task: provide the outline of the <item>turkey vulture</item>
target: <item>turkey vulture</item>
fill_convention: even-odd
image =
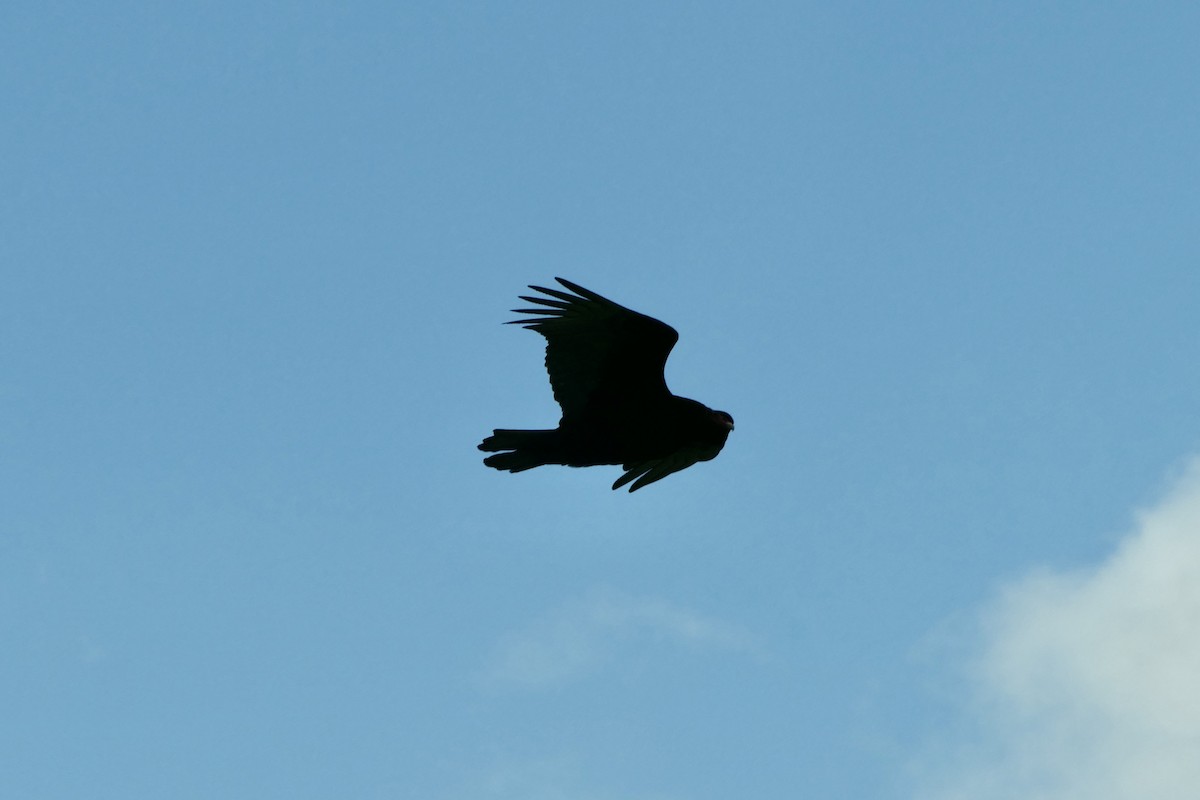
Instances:
[[[667,324],[621,306],[564,278],[555,279],[570,292],[530,285],[544,296],[520,296],[539,307],[513,310],[530,316],[509,322],[541,333],[547,340],[545,363],[554,396],[563,411],[557,430],[497,429],[477,447],[482,451],[496,453],[484,459],[484,465],[514,473],[548,464],[583,466],[618,464],[626,471],[612,486],[614,490],[632,481],[631,492],[701,461],[713,459],[721,450],[734,426],[731,415],[669,392],[664,377],[664,365],[679,335]]]

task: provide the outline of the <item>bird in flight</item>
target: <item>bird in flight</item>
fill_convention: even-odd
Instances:
[[[625,472],[611,487],[615,490],[632,481],[631,492],[701,461],[711,460],[720,452],[735,424],[730,414],[672,394],[665,383],[664,366],[679,334],[669,325],[621,306],[562,277],[555,280],[569,291],[530,285],[543,296],[520,296],[539,307],[513,310],[527,316],[510,322],[541,333],[547,340],[545,362],[554,396],[563,413],[556,430],[495,429],[477,448],[494,454],[484,459],[484,465],[515,473],[551,463],[576,467],[619,464]]]

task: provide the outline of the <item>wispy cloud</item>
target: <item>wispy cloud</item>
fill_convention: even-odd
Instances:
[[[480,775],[470,779],[461,797],[479,800],[673,800],[668,796],[656,793],[631,793],[625,790],[611,791],[595,786],[595,776],[589,776],[579,758],[560,756],[551,758],[505,758],[494,763]]]
[[[926,797],[941,800],[1119,800],[1193,800],[1200,788],[1200,463],[1192,463],[1161,503],[1138,516],[1135,528],[1099,568],[1071,573],[1041,571],[1008,587],[982,617],[983,646],[973,669],[972,715],[977,726],[968,744],[942,749],[939,757],[926,764]]]
[[[631,648],[660,646],[665,644],[697,648],[742,650],[752,648],[752,637],[736,627],[657,598],[632,596],[610,589],[601,589],[557,609],[525,628],[503,638],[493,655],[485,674],[488,681],[533,686],[561,683],[593,671]]]

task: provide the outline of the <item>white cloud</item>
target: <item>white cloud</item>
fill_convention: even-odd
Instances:
[[[968,737],[972,743],[942,750],[940,757],[925,765],[925,797],[949,800],[1193,800],[1200,795],[1200,464],[1199,460],[1186,469],[1174,488],[1157,506],[1138,516],[1135,530],[1124,539],[1114,554],[1098,568],[1071,573],[1039,572],[1008,587],[982,617],[983,647],[972,669],[973,695],[971,710],[979,729]]]
[[[596,787],[588,780],[579,758],[561,757],[530,759],[507,759],[492,765],[463,795],[474,800],[672,800],[664,795],[607,791]]]
[[[650,646],[662,642],[693,647],[742,650],[751,648],[751,639],[744,631],[657,598],[635,597],[603,588],[580,600],[569,603],[526,628],[504,638],[493,655],[486,676],[490,681],[535,686],[561,683],[588,673],[630,648]]]
[[[530,757],[502,756],[478,771],[466,770],[458,786],[439,796],[443,800],[680,800],[679,796],[653,792],[649,793],[619,789],[602,788],[605,776],[595,775],[593,770],[586,769],[582,759],[569,755],[560,755],[552,757]]]

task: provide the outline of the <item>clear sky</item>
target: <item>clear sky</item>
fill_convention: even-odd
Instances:
[[[0,797],[42,799],[683,800],[846,798],[872,800],[1193,800],[1200,771],[1200,243],[1200,7],[1193,3],[13,3],[0,24],[0,267]],[[667,370],[672,390],[730,412],[738,423],[722,455],[631,495],[609,491],[617,467],[501,473],[483,467],[475,445],[494,427],[551,427],[557,419],[536,334],[505,325],[520,293],[559,274],[671,325],[682,335]]]

